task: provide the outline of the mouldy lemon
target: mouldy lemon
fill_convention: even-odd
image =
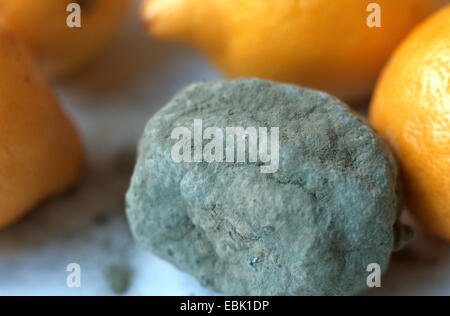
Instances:
[[[397,166],[392,154],[379,136],[339,100],[324,93],[269,81],[253,79],[194,84],[178,94],[149,121],[139,144],[138,158],[127,196],[127,215],[132,233],[140,245],[195,277],[204,285],[214,290],[233,295],[351,295],[367,289],[368,265],[375,262],[385,272],[392,252],[410,239],[410,231],[396,220],[403,207],[398,185]],[[241,142],[230,131],[229,127],[246,128],[249,141]],[[263,159],[262,143],[270,144],[270,160]],[[202,149],[192,143],[199,141],[204,143]],[[266,134],[258,126],[266,126]],[[200,152],[200,159],[191,160]],[[202,124],[194,123],[200,117]],[[234,155],[227,157],[230,150]]]
[[[75,182],[80,175],[82,167],[82,151],[77,134],[70,122],[62,111],[36,66],[24,47],[10,34],[0,29],[0,142],[1,146],[0,155],[0,228],[18,219],[40,201],[50,196],[65,190]]]
[[[157,37],[185,42],[202,50],[226,73],[231,77],[257,77],[284,82],[295,83],[326,91],[340,97],[350,100],[356,99],[370,92],[380,70],[395,47],[411,29],[415,25],[441,5],[445,0],[382,0],[376,1],[381,7],[381,28],[370,28],[367,24],[367,19],[371,13],[366,10],[372,0],[285,0],[281,1],[267,0],[148,0],[143,7],[143,19],[150,33]]]
[[[23,0],[0,0],[0,24],[10,29],[20,37],[34,54],[47,74],[54,77],[63,75],[73,71],[100,53],[116,32],[131,0],[41,0],[37,1]],[[81,28],[69,28],[67,24],[67,17],[71,14],[66,10],[69,3],[78,3],[81,7]]]
[[[399,47],[380,78],[370,109],[370,120],[377,130],[387,138],[399,159],[403,172],[407,204],[409,208],[427,229],[450,242],[450,6],[447,6],[416,29]]]

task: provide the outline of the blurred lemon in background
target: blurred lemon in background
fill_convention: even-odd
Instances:
[[[70,73],[99,54],[105,47],[117,31],[131,1],[126,0],[5,0],[0,0],[0,25],[9,29],[22,39],[38,60],[45,72],[52,77],[57,77]],[[81,8],[81,28],[70,28],[67,24],[67,19],[71,12],[67,10],[67,6],[72,3],[79,4]]]
[[[443,4],[445,0],[298,0],[286,0],[280,1],[266,0],[148,0],[144,3],[142,16],[150,33],[159,38],[174,40],[192,45],[204,51],[218,67],[231,77],[257,77],[298,84],[326,91],[349,101],[369,94],[382,67],[395,47],[414,26]],[[376,11],[368,10],[369,3],[379,3],[381,27],[369,27],[367,21],[369,16]]]
[[[400,161],[404,178],[407,205],[423,225],[436,235],[450,241],[450,6],[447,6],[417,28],[398,48],[379,80],[370,109],[370,120],[378,132],[385,136]]]
[[[42,76],[38,68],[24,47],[10,34],[0,28],[0,180],[0,228],[18,219],[43,199],[66,190],[77,181],[81,173],[83,163],[81,146],[77,133],[69,120],[63,112]]]

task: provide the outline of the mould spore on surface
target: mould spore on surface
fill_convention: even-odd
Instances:
[[[394,238],[404,238],[409,235],[396,232],[403,227],[396,222],[402,208],[396,164],[389,150],[377,134],[360,118],[354,115],[346,105],[325,93],[267,81],[253,79],[194,84],[175,97],[149,121],[139,145],[138,159],[127,196],[127,214],[132,233],[142,246],[197,278],[202,284],[216,291],[234,295],[351,295],[366,289],[367,267],[370,263],[378,263],[385,272],[393,248],[403,242]],[[209,127],[224,129],[228,127],[279,127],[279,166],[274,173],[262,173],[261,168],[266,162],[252,163],[248,161],[250,146],[246,146],[246,162],[174,162],[170,152],[177,140],[171,139],[171,132],[177,127],[185,127],[194,132],[193,121],[201,118],[203,131]],[[203,139],[203,148],[210,141]]]

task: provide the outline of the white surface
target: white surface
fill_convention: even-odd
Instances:
[[[213,293],[201,287],[191,276],[176,270],[173,266],[142,250],[131,240],[124,215],[123,197],[127,188],[132,166],[131,155],[148,118],[182,88],[192,82],[219,78],[218,74],[209,67],[200,56],[183,48],[157,42],[148,38],[141,29],[137,17],[133,16],[122,34],[108,52],[76,77],[58,85],[56,89],[66,107],[78,124],[83,136],[88,157],[88,170],[80,186],[72,192],[47,202],[14,226],[0,232],[0,295],[114,295],[105,275],[107,270],[113,264],[131,268],[132,274],[126,295],[207,295]],[[450,247],[443,243],[429,239],[419,233],[417,239],[408,249],[394,256],[389,272],[382,279],[383,288],[368,292],[373,295],[450,295]],[[80,264],[82,271],[82,287],[73,289],[66,286],[66,266],[73,262]]]

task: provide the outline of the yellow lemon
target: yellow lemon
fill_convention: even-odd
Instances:
[[[284,82],[294,83],[326,91],[348,100],[356,99],[370,93],[380,70],[396,46],[414,26],[443,4],[444,0],[280,0],[147,0],[143,8],[143,19],[149,32],[159,38],[183,42],[198,48],[206,53],[218,67],[231,77],[257,77]],[[381,27],[371,27],[377,13],[379,13]],[[368,5],[375,2],[380,5],[378,9]]]
[[[370,109],[370,120],[378,132],[384,135],[397,155],[401,165],[404,179],[407,206],[428,230],[450,242],[450,7],[449,5],[418,27],[399,47],[380,78]]]
[[[105,47],[116,32],[131,0],[4,0],[0,0],[0,25],[9,29],[22,39],[32,52],[48,75],[55,77],[70,73],[99,54]],[[73,10],[68,5],[73,3],[78,4],[80,9],[81,27],[69,27],[67,21]]]
[[[10,34],[0,29],[0,142],[1,146],[0,155],[0,228],[18,219],[43,199],[66,190],[79,178],[83,163],[81,146],[77,133],[69,120],[63,112],[36,65],[23,46]]]

